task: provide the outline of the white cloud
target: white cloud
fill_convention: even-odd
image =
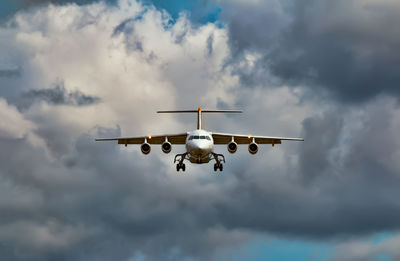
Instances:
[[[32,145],[37,146],[44,146],[43,140],[36,135],[34,131],[38,128],[34,123],[28,120],[19,112],[15,106],[9,105],[5,99],[0,98],[0,138],[13,139],[21,139],[26,138]]]
[[[35,125],[31,122],[25,119],[23,115],[21,115],[15,106],[10,106],[4,98],[0,98],[0,118],[2,119],[0,122],[0,133],[1,137],[17,139],[22,138],[29,133],[35,130]]]
[[[110,7],[102,3],[80,6],[72,4],[61,6],[52,5],[29,12],[22,12],[16,15],[15,22],[14,37],[1,39],[2,43],[15,40],[17,49],[21,51],[23,73],[18,82],[21,90],[49,88],[55,83],[62,80],[67,91],[78,90],[86,94],[98,97],[103,101],[90,107],[75,109],[64,107],[33,106],[27,114],[30,118],[43,120],[56,118],[60,125],[66,124],[65,128],[77,129],[76,135],[89,130],[96,125],[111,127],[120,124],[125,135],[159,132],[162,125],[164,130],[177,131],[177,126],[182,127],[167,116],[160,116],[156,125],[154,121],[156,109],[183,108],[193,108],[201,105],[215,108],[218,98],[232,104],[234,99],[229,90],[238,87],[238,79],[230,74],[230,69],[222,67],[230,55],[226,30],[210,23],[194,29],[184,15],[180,16],[176,22],[171,24],[169,16],[151,7],[144,7],[135,1],[123,0],[115,7]]]

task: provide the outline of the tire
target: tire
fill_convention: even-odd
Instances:
[[[178,164],[177,163],[176,168],[176,169],[178,173],[180,169],[180,165]]]
[[[217,171],[218,166],[216,165],[218,164],[214,164],[214,171]]]
[[[185,163],[184,165],[183,163],[181,167],[183,172],[185,171]]]
[[[223,169],[223,164],[221,163],[219,167],[219,169],[222,173]]]

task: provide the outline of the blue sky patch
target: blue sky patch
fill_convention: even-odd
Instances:
[[[164,9],[171,15],[173,19],[178,19],[180,12],[186,12],[193,23],[197,23],[204,24],[209,22],[213,23],[217,21],[221,12],[221,8],[217,5],[213,3],[207,1],[197,0],[190,1],[170,0],[143,0],[142,3],[146,5],[154,5],[158,9]],[[14,13],[19,10],[26,6],[19,4],[12,0],[0,1],[0,19],[6,18]],[[79,5],[89,3],[95,1],[81,0],[76,0],[72,1],[64,1],[64,3],[75,3]],[[115,0],[106,0],[104,1],[110,4],[114,4],[118,2]]]
[[[254,241],[242,247],[237,252],[232,254],[232,257],[234,261],[250,260],[257,261],[292,260],[303,261],[309,260],[318,261],[325,260],[332,255],[331,254],[334,247],[328,243],[312,242],[296,240],[272,239],[274,240],[260,240]]]

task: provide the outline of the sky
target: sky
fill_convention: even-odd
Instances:
[[[400,125],[399,91],[400,81],[400,2],[396,0],[275,0],[140,1],[128,0],[91,1],[7,0],[0,3],[0,256],[6,260],[272,260],[383,261],[400,259],[400,189],[400,140],[398,136]],[[184,152],[184,146],[173,146],[171,154],[164,154],[158,146],[153,146],[150,155],[143,155],[138,146],[123,147],[113,143],[95,143],[94,138],[101,137],[155,135],[193,130],[196,124],[194,115],[157,115],[156,110],[193,109],[199,107],[214,109],[242,109],[245,113],[238,115],[206,115],[203,127],[210,131],[273,136],[304,137],[306,142],[285,142],[277,147],[261,146],[257,155],[250,155],[244,145],[236,154],[229,154],[225,146],[215,147],[216,152],[225,154],[227,161],[222,172],[215,173],[210,165],[186,164],[186,172],[176,172],[173,160],[175,154]]]

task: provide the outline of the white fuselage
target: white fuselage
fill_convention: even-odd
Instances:
[[[204,130],[199,129],[188,133],[186,140],[186,149],[189,154],[190,158],[189,157],[190,162],[199,164],[204,163],[208,163],[212,159],[211,155],[214,142],[211,133]]]

